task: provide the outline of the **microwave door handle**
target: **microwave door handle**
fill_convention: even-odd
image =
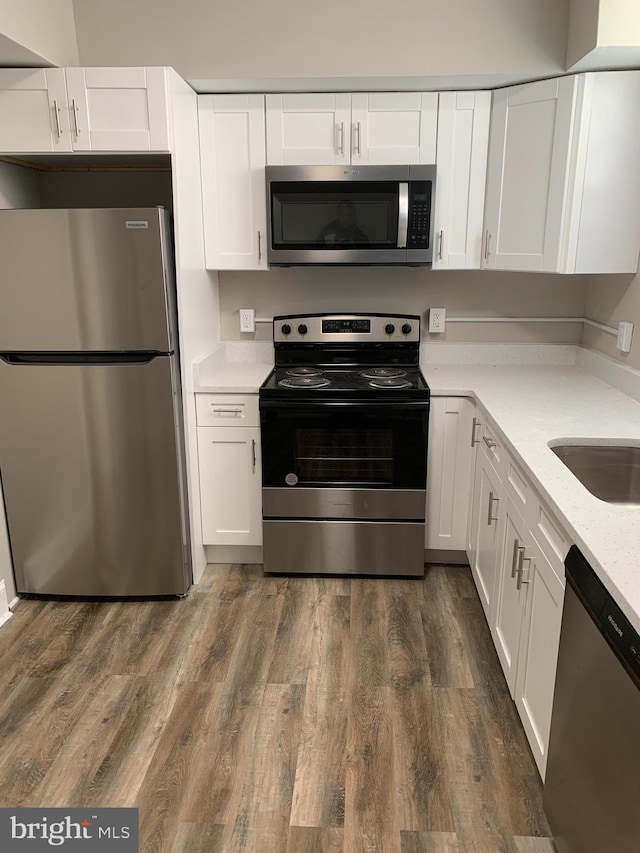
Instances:
[[[408,182],[399,182],[398,229],[397,249],[406,248],[407,244],[408,223],[409,201],[409,187]]]

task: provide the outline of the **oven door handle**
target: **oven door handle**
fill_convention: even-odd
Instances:
[[[407,182],[399,182],[398,211],[398,229],[397,248],[406,248],[407,244],[408,224],[409,198],[409,186]]]
[[[365,411],[369,410],[376,411],[391,408],[395,411],[402,410],[414,411],[422,409],[427,412],[430,406],[429,400],[411,401],[317,401],[272,400],[263,399],[258,402],[261,410],[270,409],[290,410],[295,409],[303,413],[310,411],[316,412],[326,409],[344,409]]]

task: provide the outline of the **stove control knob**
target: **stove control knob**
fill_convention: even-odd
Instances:
[[[300,324],[297,330],[299,334],[303,335],[307,333],[308,329],[308,328],[306,324]]]
[[[281,332],[285,335],[289,335],[291,331],[291,326],[288,324],[284,324],[281,328]]]
[[[392,335],[395,331],[395,326],[390,323],[385,326],[385,331],[388,335]]]
[[[412,329],[411,325],[407,323],[404,323],[402,327],[402,333],[406,335],[407,335],[411,333]]]

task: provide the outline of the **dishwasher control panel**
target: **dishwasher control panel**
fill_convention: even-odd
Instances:
[[[619,658],[623,659],[640,683],[640,635],[629,621],[577,547],[575,545],[570,549],[565,562],[567,578],[579,596],[603,635]]]

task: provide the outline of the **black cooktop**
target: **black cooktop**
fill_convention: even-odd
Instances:
[[[301,368],[291,366],[275,369],[267,378],[260,390],[260,398],[276,398],[294,400],[317,400],[331,398],[383,399],[391,401],[395,399],[429,399],[429,388],[419,369],[415,367],[398,368],[375,365],[369,368],[362,366],[350,369],[316,368],[306,365]]]
[[[274,319],[275,368],[260,388],[260,398],[293,402],[312,401],[359,401],[363,400],[411,402],[428,401],[430,394],[428,386],[419,369],[419,317],[411,315],[361,315],[310,315],[278,317]]]

